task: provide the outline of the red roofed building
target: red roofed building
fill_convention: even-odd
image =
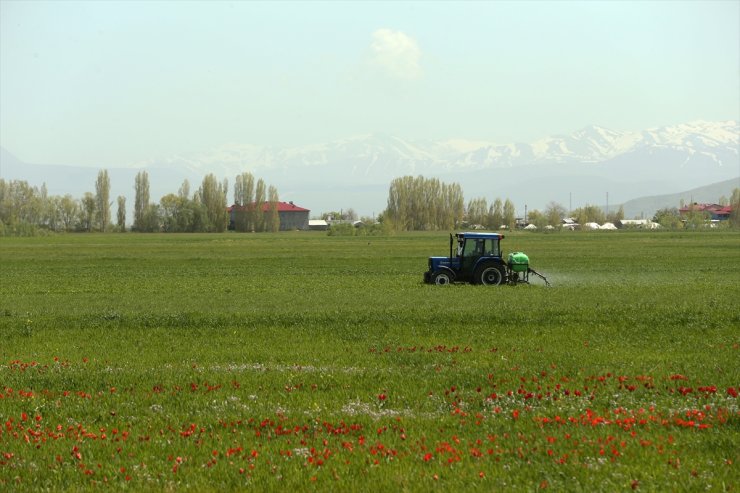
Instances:
[[[279,219],[279,231],[298,230],[308,230],[308,223],[310,210],[297,206],[292,202],[277,202],[277,211]],[[229,225],[229,229],[236,230],[237,216],[240,212],[245,212],[252,208],[257,204],[253,203],[248,206],[241,206],[233,205],[228,208],[230,220]],[[270,202],[264,202],[262,205],[262,212],[266,220],[271,211],[270,208]]]
[[[724,206],[717,204],[701,204],[695,203],[693,204],[679,209],[679,213],[683,218],[692,212],[706,212],[711,220],[728,220],[732,212],[732,206]]]

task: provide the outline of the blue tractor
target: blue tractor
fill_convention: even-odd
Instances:
[[[439,285],[446,285],[455,282],[465,282],[491,286],[507,284],[529,283],[529,274],[533,274],[543,279],[549,287],[549,283],[546,278],[529,267],[529,258],[522,252],[511,252],[504,262],[500,242],[505,236],[497,233],[462,232],[454,235],[450,234],[450,257],[430,257],[428,261],[428,271],[424,273],[424,282]]]

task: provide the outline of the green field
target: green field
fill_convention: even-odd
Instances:
[[[428,255],[446,255],[447,233],[406,234],[386,237],[337,237],[299,232],[282,234],[118,235],[89,234],[0,239],[0,489],[7,491],[116,490],[266,491],[305,490],[367,491],[497,490],[642,491],[737,491],[740,486],[740,234],[736,232],[654,232],[511,234],[501,243],[505,251],[522,250],[554,286],[429,286],[421,283]]]

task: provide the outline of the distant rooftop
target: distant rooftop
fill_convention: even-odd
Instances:
[[[277,202],[277,212],[309,212],[311,210],[300,207],[296,205],[292,202]],[[228,208],[229,212],[235,209],[239,209],[244,210],[248,208],[247,206],[241,206],[233,205]],[[264,202],[262,205],[263,212],[268,212],[270,209],[270,202]],[[252,202],[250,206],[254,206],[256,202]]]

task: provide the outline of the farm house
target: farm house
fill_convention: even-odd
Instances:
[[[279,231],[300,230],[307,230],[309,225],[309,216],[310,210],[298,206],[291,202],[277,202],[277,208],[280,224]],[[240,212],[248,211],[249,206],[238,206],[234,205],[228,208],[229,216],[229,230],[236,230],[237,216]],[[270,212],[270,203],[266,202],[262,204],[262,212],[266,217]],[[251,207],[255,206],[254,202]]]
[[[687,215],[692,212],[702,212],[707,214],[710,220],[717,221],[728,220],[732,212],[732,206],[725,206],[718,204],[703,204],[693,203],[695,204],[680,208],[679,212],[682,218],[686,218]]]

